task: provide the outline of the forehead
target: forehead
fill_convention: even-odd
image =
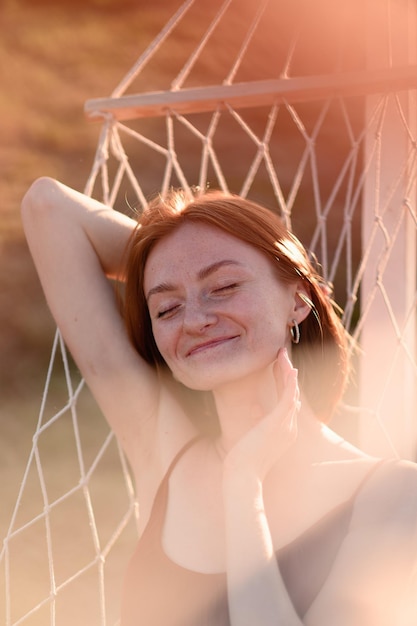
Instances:
[[[260,252],[253,246],[216,227],[204,224],[186,223],[177,228],[174,232],[160,240],[155,246],[150,253],[145,266],[144,275],[145,288],[149,288],[154,281],[173,279],[182,273],[191,275],[197,273],[200,269],[223,259],[235,260],[242,264],[253,268],[258,265],[269,266],[269,261],[264,254]]]

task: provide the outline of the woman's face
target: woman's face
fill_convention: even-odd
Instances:
[[[148,258],[144,273],[144,286],[155,340],[161,354],[176,379],[192,389],[213,390],[222,385],[258,374],[270,366],[277,356],[278,350],[289,343],[289,327],[294,319],[300,322],[301,299],[296,295],[297,284],[285,285],[279,281],[270,261],[255,248],[217,228],[203,224],[187,223],[156,244]]]

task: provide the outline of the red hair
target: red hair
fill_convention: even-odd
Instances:
[[[253,246],[267,257],[273,264],[281,281],[288,284],[302,280],[306,282],[311,312],[300,325],[301,343],[293,345],[292,356],[294,366],[298,368],[300,387],[318,417],[324,421],[330,417],[345,388],[348,372],[347,334],[324,282],[301,243],[286,227],[278,215],[258,204],[238,196],[217,191],[208,192],[197,196],[188,196],[182,191],[172,191],[167,198],[157,198],[151,202],[141,215],[128,247],[124,309],[125,322],[130,339],[140,355],[149,363],[156,366],[164,363],[153,336],[150,318],[144,294],[144,270],[148,256],[155,244],[185,223],[196,222],[213,226]]]

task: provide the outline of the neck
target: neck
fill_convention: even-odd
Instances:
[[[278,401],[277,391],[271,366],[264,371],[248,379],[242,379],[216,389],[213,393],[221,429],[221,439],[223,448],[227,451],[247,432],[258,422],[275,407]]]
[[[263,373],[256,382],[252,379],[251,381],[243,380],[215,391],[214,396],[221,429],[221,434],[217,442],[217,447],[220,455],[224,457],[237,442],[266,415],[275,408],[279,400],[276,386],[271,368],[267,373]],[[325,427],[316,417],[312,411],[307,400],[301,395],[301,408],[298,415],[298,435],[297,444],[294,448],[293,452],[297,453],[295,449],[302,450],[301,454],[306,458],[315,452],[311,449],[311,445],[314,440],[316,445],[323,439]]]

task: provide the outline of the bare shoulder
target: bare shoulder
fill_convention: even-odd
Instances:
[[[365,623],[369,626],[410,626],[417,623],[417,575],[417,465],[406,461],[390,460],[378,463],[370,470],[355,499],[354,509],[349,530],[341,546],[326,582],[305,616],[304,623],[309,626],[317,626],[324,623],[336,623],[340,626],[354,626]]]
[[[403,533],[407,531],[417,536],[417,464],[409,461],[392,459],[379,462],[358,493],[352,523],[361,526],[375,525],[381,527],[388,526],[393,529],[397,527]]]

